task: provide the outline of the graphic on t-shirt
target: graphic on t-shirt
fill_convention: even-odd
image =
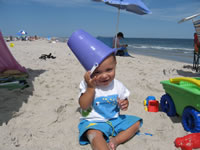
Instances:
[[[92,126],[97,125],[97,123],[91,123],[85,128],[88,128]]]
[[[105,118],[111,118],[115,116],[117,112],[118,114],[119,110],[119,109],[117,101],[118,95],[117,94],[108,96],[97,97],[93,102],[93,109],[96,109],[94,110]]]

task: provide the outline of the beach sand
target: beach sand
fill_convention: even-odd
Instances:
[[[0,149],[5,150],[91,150],[90,145],[80,146],[78,142],[78,125],[80,115],[78,111],[79,106],[78,102],[79,84],[82,79],[85,72],[83,68],[66,44],[60,42],[54,43],[50,43],[46,40],[38,40],[36,41],[12,41],[16,45],[9,48],[15,58],[22,66],[26,67],[29,74],[28,82],[30,87],[23,90],[16,90],[10,91],[3,89],[0,90]],[[188,134],[184,130],[181,124],[181,118],[177,117],[169,118],[164,112],[145,112],[143,102],[147,96],[155,96],[160,102],[160,97],[165,94],[160,81],[175,77],[183,76],[192,77],[199,77],[200,74],[192,70],[192,64],[173,61],[138,55],[133,54],[132,57],[117,57],[117,63],[116,78],[124,83],[131,92],[129,99],[129,109],[121,113],[126,114],[135,115],[143,118],[143,127],[140,129],[141,133],[150,133],[154,136],[144,135],[137,135],[124,144],[120,145],[117,150],[177,150],[173,143],[176,138]],[[57,58],[42,60],[38,58],[43,54],[48,54],[50,53]]]

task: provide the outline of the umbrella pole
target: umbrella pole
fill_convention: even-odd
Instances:
[[[113,48],[117,48],[117,36],[119,25],[119,20],[120,12],[120,8],[118,8],[117,22],[116,29],[115,43],[115,47]]]

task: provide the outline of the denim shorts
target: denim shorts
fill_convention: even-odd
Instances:
[[[83,120],[80,122],[78,127],[79,129],[79,142],[82,146],[83,145],[89,144],[89,142],[85,134],[87,130],[92,129],[98,130],[102,132],[104,135],[106,141],[109,142],[109,138],[110,136],[114,136],[118,135],[121,131],[123,131],[127,129],[137,122],[138,121],[140,121],[140,128],[142,125],[142,119],[136,116],[128,115],[119,115],[119,117],[118,118],[110,119],[109,121],[105,122],[99,122]]]

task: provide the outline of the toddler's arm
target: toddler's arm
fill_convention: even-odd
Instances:
[[[80,96],[79,101],[80,107],[84,110],[88,109],[91,105],[93,101],[95,93],[96,83],[95,84],[96,77],[90,78],[90,72],[86,72],[84,78],[87,84],[87,88],[85,92],[86,93],[84,93]]]

